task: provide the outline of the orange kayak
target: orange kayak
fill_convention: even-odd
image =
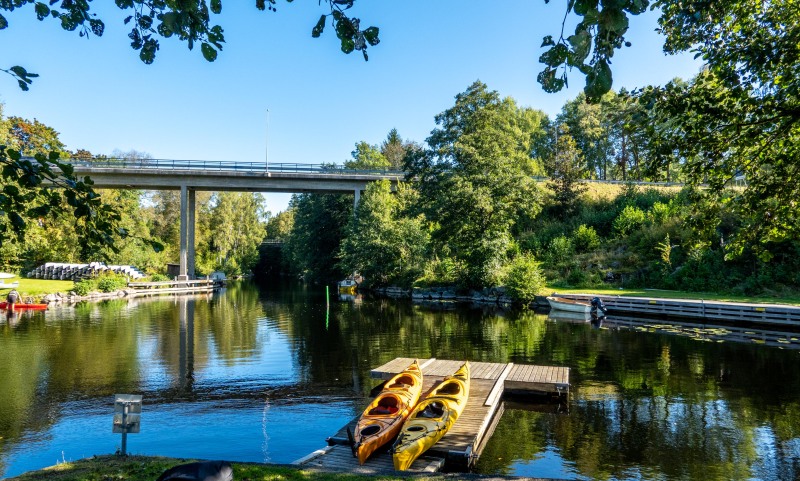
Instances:
[[[49,304],[31,304],[17,303],[13,305],[13,309],[16,310],[28,309],[29,310],[46,310]],[[4,302],[0,302],[0,310],[5,310],[9,308],[7,302],[3,301]]]
[[[387,381],[384,388],[375,398],[365,410],[356,425],[353,441],[353,448],[354,454],[362,465],[371,454],[381,446],[395,438],[409,414],[417,403],[422,389],[423,375],[416,359],[403,371]]]

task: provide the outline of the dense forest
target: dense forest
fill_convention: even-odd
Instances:
[[[262,195],[249,193],[197,193],[197,275],[221,269],[229,274],[288,275],[316,282],[332,282],[354,273],[362,274],[367,286],[453,286],[468,289],[505,285],[517,299],[529,299],[545,286],[582,287],[623,286],[773,295],[796,291],[800,285],[800,243],[790,236],[753,237],[763,211],[743,209],[739,202],[750,179],[738,174],[723,182],[692,183],[692,163],[679,148],[665,149],[673,122],[670,110],[645,107],[646,92],[610,92],[592,103],[582,94],[565,104],[555,119],[536,109],[522,106],[477,81],[455,97],[454,105],[435,117],[436,127],[424,142],[404,140],[394,128],[380,144],[358,141],[345,166],[352,168],[391,168],[404,171],[407,180],[395,186],[383,181],[369,185],[354,213],[352,194],[302,194],[293,196],[289,209],[274,216],[266,212]],[[0,245],[0,269],[23,271],[45,262],[86,262],[98,260],[136,266],[151,274],[164,273],[167,263],[178,261],[178,192],[112,191],[100,191],[101,199],[120,214],[114,248],[81,244],[79,226],[68,210],[39,218],[24,235]],[[54,129],[35,120],[0,116],[0,141],[27,155],[56,151],[63,157],[109,159],[81,149],[69,152]],[[147,153],[114,151],[109,157],[148,158]],[[675,80],[675,88],[697,83]],[[264,238],[281,242],[261,245]]]
[[[393,190],[387,181],[368,186],[354,214],[351,195],[295,195],[289,210],[271,218],[267,226],[268,237],[282,240],[282,271],[308,279],[329,281],[359,272],[369,286],[414,286],[455,285],[465,289],[504,285],[519,299],[529,298],[546,283],[551,286],[575,287],[626,286],[721,292],[743,295],[782,295],[800,287],[800,243],[790,236],[753,237],[762,222],[764,211],[744,209],[740,203],[749,179],[742,175],[733,175],[722,185],[690,182],[692,165],[677,148],[667,157],[664,146],[668,136],[669,115],[642,107],[642,98],[623,91],[606,93],[599,102],[588,103],[583,94],[566,104],[554,120],[534,109],[520,107],[478,81],[456,97],[454,106],[435,117],[437,126],[423,145],[403,140],[394,129],[380,145],[358,142],[347,165],[354,167],[386,167],[402,165],[407,181]],[[273,247],[264,250],[271,265],[260,267],[273,273],[277,257]],[[674,86],[691,85],[676,79]],[[587,180],[618,181],[613,184]]]

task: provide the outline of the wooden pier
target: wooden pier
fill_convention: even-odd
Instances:
[[[734,323],[743,322],[756,324],[790,326],[800,327],[800,307],[795,306],[771,304],[754,304],[731,302],[699,300],[611,296],[598,296],[587,294],[560,294],[554,293],[555,296],[571,299],[588,301],[595,297],[599,297],[609,310],[609,313],[636,313],[645,315],[723,321]]]
[[[457,421],[446,435],[411,466],[408,472],[427,473],[436,472],[445,466],[449,469],[467,470],[474,465],[492,434],[503,413],[502,395],[505,391],[517,394],[546,394],[567,398],[569,391],[569,368],[562,367],[478,362],[471,362],[470,394],[467,405]],[[393,461],[387,447],[376,452],[362,467],[352,453],[346,429],[353,430],[359,418],[355,418],[327,440],[328,446],[297,460],[293,464],[325,470],[345,470],[350,472],[369,474],[393,471]],[[456,371],[464,361],[419,359],[424,378],[423,387],[423,397],[447,376]],[[406,368],[415,359],[409,358],[397,358],[371,371],[371,377],[385,381]]]
[[[220,287],[219,282],[209,279],[200,279],[198,280],[165,281],[157,282],[131,282],[127,284],[126,295],[131,297],[160,295],[165,294],[212,292]]]

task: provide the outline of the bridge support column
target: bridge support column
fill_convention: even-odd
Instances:
[[[194,276],[195,257],[194,246],[195,214],[195,194],[194,190],[190,190],[186,185],[182,185],[180,197],[181,201],[180,230],[180,261],[179,280],[187,280]]]
[[[360,197],[361,191],[360,189],[355,189],[354,194],[355,194],[354,203],[354,217],[358,215],[356,213],[357,211],[358,205],[360,201]]]
[[[196,210],[195,205],[195,195],[196,191],[193,189],[188,190],[188,213],[187,236],[188,245],[187,256],[187,274],[191,280],[195,278],[195,228],[196,224],[195,219],[195,214]]]

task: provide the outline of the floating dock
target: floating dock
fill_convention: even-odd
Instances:
[[[504,363],[470,362],[471,375],[469,400],[463,412],[448,433],[420,458],[414,462],[408,471],[412,473],[434,473],[446,466],[449,470],[468,470],[474,465],[492,434],[503,413],[502,395],[507,392],[518,394],[552,395],[566,399],[569,393],[569,368],[553,366],[539,366]],[[355,418],[327,440],[328,446],[299,459],[292,464],[318,469],[344,471],[366,474],[394,471],[392,458],[386,447],[372,455],[362,467],[352,453],[346,429],[353,430],[359,418]],[[424,378],[423,387],[423,397],[447,376],[456,371],[465,361],[419,359]],[[411,358],[397,358],[371,371],[371,377],[385,381],[404,370],[415,359]]]
[[[600,298],[612,314],[633,313],[655,316],[661,316],[691,319],[699,319],[723,321],[735,323],[742,322],[757,324],[789,326],[800,326],[800,307],[795,306],[771,304],[754,304],[730,302],[701,300],[611,296],[601,296],[578,294],[561,294],[553,293],[554,296],[577,300],[589,301],[594,297]]]

